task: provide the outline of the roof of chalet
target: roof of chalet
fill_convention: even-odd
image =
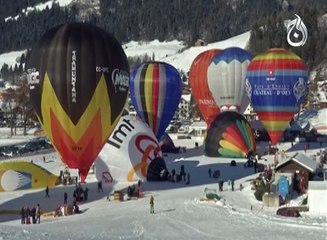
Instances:
[[[180,97],[183,99],[188,102],[190,102],[191,98],[191,94],[184,94]]]
[[[206,122],[202,121],[198,121],[200,122],[193,122],[189,127],[193,129],[202,129],[206,130],[207,129],[207,125]]]
[[[288,159],[287,160],[280,163],[276,166],[276,170],[280,169],[283,166],[287,163],[293,161],[294,161],[300,165],[307,169],[311,172],[313,172],[316,170],[317,166],[317,162],[314,160],[310,158],[304,154],[300,153],[296,153],[296,154],[292,156]]]

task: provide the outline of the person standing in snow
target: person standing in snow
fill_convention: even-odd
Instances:
[[[154,199],[153,195],[151,195],[150,200],[149,204],[150,202],[150,213],[154,213]]]
[[[187,176],[187,182],[186,183],[187,185],[190,184],[190,173],[188,173]]]
[[[97,192],[103,192],[102,183],[102,181],[99,181],[98,183],[98,187]]]
[[[68,195],[66,191],[64,194],[64,203],[66,206],[67,202]]]
[[[86,187],[84,191],[84,201],[85,203],[88,199],[88,193],[89,189]]]
[[[51,197],[49,195],[49,189],[47,185],[45,192],[46,195],[44,196],[47,198]]]
[[[36,211],[36,223],[40,224],[41,209],[39,204],[37,204]]]
[[[21,212],[20,210],[21,218],[21,224],[25,224],[25,215],[26,207],[22,207]]]

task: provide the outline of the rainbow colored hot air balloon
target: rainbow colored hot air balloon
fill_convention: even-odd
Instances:
[[[242,115],[236,112],[227,111],[218,115],[209,127],[205,141],[205,151],[207,156],[212,157],[220,157],[241,158],[245,158],[249,152],[254,152],[256,149],[255,139],[253,131],[250,125]]]
[[[208,126],[210,126],[211,123],[220,112],[220,110],[215,101],[208,86],[208,82],[207,73],[208,67],[211,62],[213,57],[220,53],[223,50],[216,49],[213,49],[202,52],[194,59],[190,69],[189,76],[190,86],[192,90],[192,94],[196,102],[197,106]]]
[[[303,100],[307,90],[307,83],[308,73],[304,61],[294,53],[280,48],[275,48],[258,55],[253,59],[248,67],[246,83],[246,91],[254,109],[269,134],[272,144],[276,145],[280,137],[294,115],[298,110]]]
[[[46,32],[33,48],[27,66],[31,100],[40,123],[63,161],[71,168],[78,168],[83,183],[90,168],[121,116],[127,99],[129,86],[129,67],[126,55],[120,44],[112,35],[98,27],[81,23],[58,25]]]
[[[174,115],[180,102],[182,91],[182,81],[178,72],[172,65],[162,62],[146,62],[135,67],[131,75],[130,82],[130,94],[133,105],[139,117],[151,127],[158,140],[165,131],[170,121]]]

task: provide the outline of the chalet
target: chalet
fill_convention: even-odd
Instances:
[[[196,39],[198,40],[194,43],[194,46],[206,46],[207,44],[204,40],[200,39]]]
[[[317,163],[316,161],[301,153],[296,153],[296,154],[284,161],[280,163],[276,166],[276,172],[281,173],[292,173],[293,175],[294,180],[294,184],[296,184],[296,182],[301,181],[304,189],[302,190],[307,190],[308,188],[308,182],[314,178],[317,168]]]

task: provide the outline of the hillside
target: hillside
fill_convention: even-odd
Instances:
[[[30,49],[45,31],[59,24],[73,22],[86,22],[100,26],[112,33],[122,43],[128,43],[132,41],[152,41],[156,39],[160,41],[169,41],[176,40],[184,42],[188,46],[193,46],[196,39],[202,39],[208,43],[224,40],[251,30],[251,37],[247,47],[254,55],[271,47],[283,47],[290,48],[286,41],[286,30],[285,21],[294,18],[295,13],[301,16],[308,29],[308,40],[306,45],[299,49],[291,48],[305,60],[310,70],[321,67],[321,63],[327,58],[327,24],[326,20],[327,2],[323,0],[307,0],[303,1],[291,0],[274,0],[270,1],[262,0],[214,0],[203,2],[194,0],[156,1],[149,0],[121,1],[114,0],[110,1],[98,0],[49,0],[9,1],[1,0],[0,21],[0,27],[5,34],[0,34],[0,53]]]

